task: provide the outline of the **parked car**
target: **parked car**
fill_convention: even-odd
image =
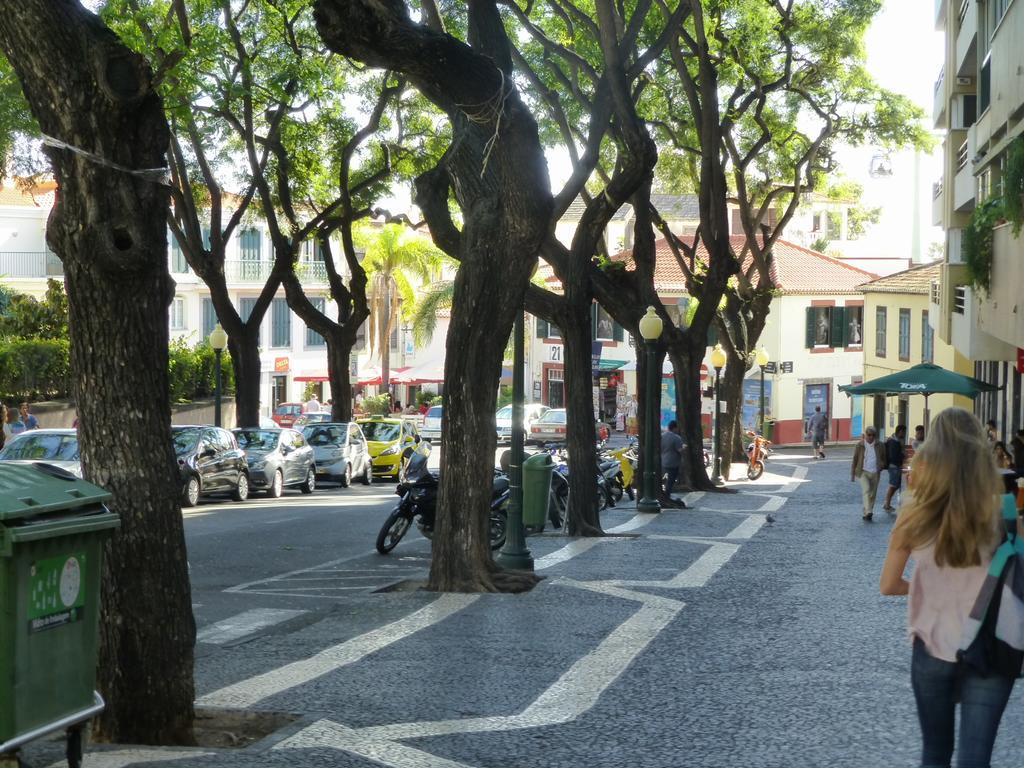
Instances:
[[[75,429],[35,429],[16,435],[8,441],[0,453],[0,461],[16,461],[20,463],[43,462],[55,465],[79,477],[82,475],[77,434]]]
[[[297,417],[293,423],[292,428],[299,429],[307,425],[317,423],[327,423],[332,421],[332,415],[329,410],[325,412],[302,414]]]
[[[420,432],[421,437],[432,440],[440,440],[442,429],[443,406],[437,405],[429,408],[425,416]]]
[[[249,478],[246,458],[232,433],[218,426],[172,426],[172,441],[183,483],[182,505],[190,508],[197,504],[200,497],[214,493],[229,493],[237,501],[247,500],[249,493]]]
[[[251,488],[265,490],[269,497],[280,498],[285,487],[297,487],[305,494],[312,493],[315,488],[316,472],[313,450],[298,431],[290,429],[279,429],[237,428],[232,431],[241,449],[245,452]]]
[[[284,402],[277,405],[271,417],[278,427],[292,427],[299,416],[302,415],[303,403],[294,403]]]
[[[512,405],[510,404],[499,409],[496,413],[496,434],[499,442],[509,442],[511,438],[512,422]],[[526,403],[524,407],[524,430],[529,437],[530,429],[534,422],[550,409],[541,403]]]
[[[530,441],[540,444],[547,442],[557,442],[564,441],[566,434],[566,409],[561,408],[557,409],[551,409],[546,412],[531,425],[528,436]]]
[[[348,487],[356,476],[365,484],[370,485],[373,476],[372,463],[366,440],[358,424],[354,423],[323,423],[310,425],[303,428],[303,435],[313,450],[316,467],[317,479],[338,482],[343,487]]]
[[[393,478],[397,481],[402,462],[402,455],[406,449],[416,447],[417,427],[411,420],[394,417],[374,416],[357,422],[361,428],[367,441],[369,453],[372,459],[373,474],[378,477]]]

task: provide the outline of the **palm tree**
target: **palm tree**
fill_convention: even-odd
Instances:
[[[443,253],[427,239],[412,232],[405,226],[398,224],[387,224],[378,232],[364,237],[366,252],[362,264],[368,276],[370,297],[368,335],[371,353],[380,352],[381,389],[386,392],[390,379],[390,339],[401,318],[411,317],[415,301],[415,291],[412,280],[421,285],[431,284],[442,263]]]

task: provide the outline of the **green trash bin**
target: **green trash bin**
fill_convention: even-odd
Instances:
[[[769,441],[774,441],[775,420],[767,417],[764,421],[763,433],[763,437]]]
[[[111,496],[103,489],[49,464],[0,464],[0,755],[17,750],[21,745],[88,720],[103,709],[103,700],[94,692],[103,544],[120,520],[103,505]]]
[[[550,497],[551,480],[554,467],[554,463],[550,455],[546,453],[538,453],[524,460],[522,469],[523,483],[523,522],[525,526],[542,530],[547,520]]]

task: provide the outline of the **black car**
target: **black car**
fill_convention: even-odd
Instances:
[[[246,457],[231,432],[217,427],[207,426],[173,426],[172,431],[172,441],[183,483],[182,504],[186,507],[195,506],[201,496],[213,493],[230,493],[237,502],[248,499],[250,485]]]

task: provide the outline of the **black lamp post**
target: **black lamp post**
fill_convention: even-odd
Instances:
[[[656,344],[663,330],[663,323],[656,313],[654,307],[650,306],[639,324],[640,334],[645,341],[647,361],[646,368],[644,421],[643,496],[637,503],[637,511],[647,513],[659,513],[661,509],[658,499],[658,479],[655,472],[659,426],[658,411],[660,370],[655,370],[657,366]]]
[[[764,385],[765,369],[769,361],[769,356],[763,345],[755,352],[755,361],[760,369],[760,410],[759,431],[763,436],[765,429],[765,389]]]
[[[525,349],[523,312],[519,311],[516,316],[513,337],[512,406],[512,419],[509,473],[509,487],[510,493],[505,542],[495,560],[496,564],[506,569],[534,571],[534,562],[530,550],[526,547],[523,520],[523,501],[522,472],[525,439],[524,398],[524,367]]]
[[[711,481],[716,485],[723,485],[725,481],[721,472],[721,436],[720,399],[720,379],[721,371],[725,366],[727,359],[726,355],[720,344],[716,344],[711,354],[711,362],[716,374],[715,383],[714,444],[714,475]]]
[[[215,354],[215,409],[214,424],[219,427],[222,426],[222,383],[221,362],[222,354],[227,345],[228,337],[219,322],[209,336],[209,343]]]

